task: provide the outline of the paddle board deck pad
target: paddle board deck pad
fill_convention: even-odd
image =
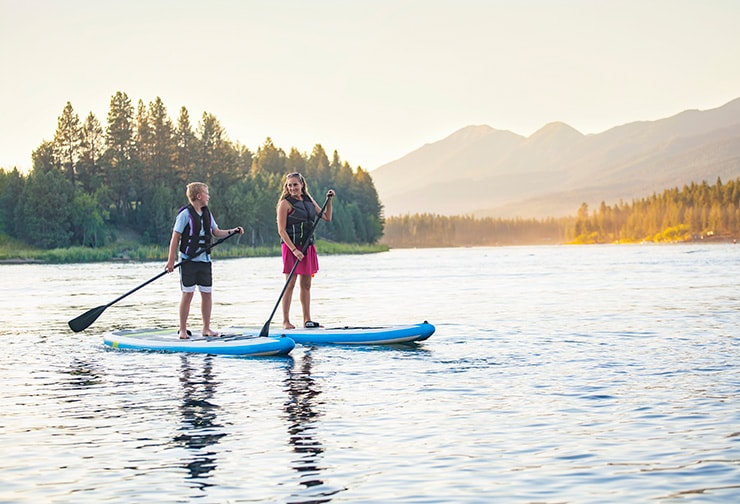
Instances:
[[[259,337],[259,331],[253,335],[237,333],[229,331],[217,337],[203,337],[199,332],[192,332],[190,339],[180,339],[176,329],[133,329],[114,331],[104,335],[104,344],[112,348],[131,350],[200,353],[222,355],[249,356],[264,356],[287,355],[295,346],[295,342],[291,338],[275,336]]]
[[[405,343],[422,341],[428,339],[435,331],[435,326],[425,321],[418,324],[375,326],[354,326],[284,329],[271,329],[270,334],[274,336],[284,336],[304,345],[335,344],[360,345],[372,345]],[[256,336],[260,334],[261,329],[235,327],[228,329],[232,332]]]

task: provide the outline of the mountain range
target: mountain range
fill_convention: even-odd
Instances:
[[[740,97],[720,107],[709,110],[687,110],[670,117],[652,121],[637,121],[614,127],[601,133],[585,135],[561,121],[548,124],[528,137],[482,125],[467,126],[436,142],[427,144],[400,158],[370,172],[387,216],[421,213],[510,218],[539,218],[575,215],[582,202],[593,208],[604,202],[609,205],[632,201],[694,182],[714,184],[718,177],[724,181],[740,177]]]

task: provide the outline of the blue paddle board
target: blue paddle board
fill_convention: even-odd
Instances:
[[[402,325],[354,326],[324,327],[317,328],[275,329],[271,328],[269,334],[273,336],[287,337],[303,345],[337,344],[352,345],[372,345],[405,343],[422,341],[428,339],[435,331],[435,326],[424,320],[424,323]],[[258,336],[262,330],[258,328],[233,327],[228,330],[245,335]]]
[[[104,344],[114,349],[129,350],[201,353],[223,355],[248,356],[264,356],[287,355],[295,346],[295,342],[291,338],[277,336],[259,337],[259,331],[253,335],[229,331],[217,337],[203,337],[199,332],[193,332],[190,339],[180,339],[176,329],[139,329],[112,331],[104,336]]]

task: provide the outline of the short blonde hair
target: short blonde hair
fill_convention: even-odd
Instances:
[[[208,186],[204,183],[200,182],[192,182],[187,185],[186,192],[189,201],[192,202],[196,199],[199,194],[208,190]]]

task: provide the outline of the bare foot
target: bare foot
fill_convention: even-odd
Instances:
[[[189,339],[189,331],[179,331],[179,339]]]
[[[217,332],[213,331],[209,329],[205,329],[202,331],[202,335],[205,337],[218,337],[220,334]]]
[[[283,328],[286,329],[295,329],[295,327],[292,323],[288,322],[284,322],[283,324]]]

